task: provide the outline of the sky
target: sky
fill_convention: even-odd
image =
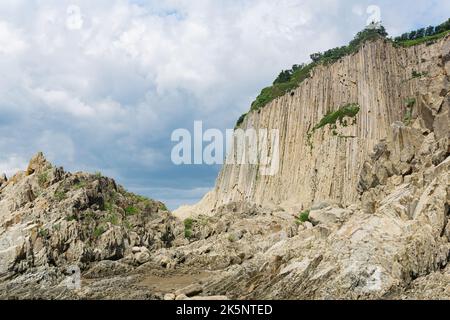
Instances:
[[[174,165],[170,157],[175,143],[171,141],[171,133],[177,128],[192,130],[195,120],[202,120],[204,128],[233,128],[239,116],[248,110],[251,103],[263,87],[269,86],[281,70],[309,60],[309,54],[345,44],[365,26],[371,15],[366,9],[371,5],[378,5],[382,22],[392,36],[424,26],[439,24],[450,17],[450,0],[399,1],[309,0],[97,0],[0,0],[0,171],[10,175],[25,168],[30,158],[38,151],[43,151],[50,161],[71,171],[100,172],[115,179],[131,191],[166,202],[170,209],[197,202],[214,184],[220,167],[204,165]]]

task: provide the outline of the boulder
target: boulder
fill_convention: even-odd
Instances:
[[[135,259],[138,264],[143,264],[149,262],[151,257],[150,255],[150,251],[146,248],[142,248],[139,252],[135,253],[134,256]]]
[[[351,213],[351,211],[340,208],[329,207],[319,210],[312,210],[310,213],[309,218],[313,225],[323,224],[327,225],[334,224],[338,223],[346,219]]]
[[[163,300],[168,301],[172,301],[176,299],[176,295],[171,293],[167,294],[165,294]]]
[[[185,295],[185,296],[190,297],[195,296],[203,292],[203,287],[199,284],[193,284],[178,290],[175,293],[176,296]]]

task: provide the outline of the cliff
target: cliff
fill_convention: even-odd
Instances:
[[[310,77],[301,83],[299,87],[256,111],[249,112],[240,128],[263,128],[279,130],[280,166],[278,174],[271,176],[260,175],[258,165],[224,165],[217,180],[215,188],[196,206],[179,208],[175,213],[182,217],[204,213],[209,213],[224,204],[240,201],[247,201],[265,205],[277,205],[294,212],[310,207],[314,202],[327,201],[348,205],[359,200],[358,186],[359,175],[368,156],[379,141],[387,138],[391,124],[397,121],[412,121],[420,115],[425,128],[432,131],[434,126],[440,126],[437,139],[448,136],[448,62],[449,40],[448,36],[432,44],[427,43],[407,48],[400,47],[387,40],[366,41],[355,54],[344,57],[331,65],[319,65],[313,69]],[[337,126],[340,134],[336,135],[331,128],[325,127],[315,131],[308,142],[308,133],[328,113],[350,103],[358,104],[360,108],[355,123],[346,127]],[[442,120],[434,123],[436,117]]]

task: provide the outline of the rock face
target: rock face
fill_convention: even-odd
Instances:
[[[170,247],[174,238],[175,221],[162,203],[140,197],[127,192],[112,180],[98,175],[91,175],[83,173],[71,174],[52,166],[40,152],[31,160],[27,170],[18,173],[8,181],[2,179],[0,194],[0,276],[10,273],[21,273],[40,267],[67,267],[74,265],[84,270],[92,263],[104,260],[117,260],[128,257],[138,264],[142,264],[150,259],[149,250]],[[133,254],[132,249],[135,245],[143,248],[138,254]]]
[[[448,84],[450,43],[449,36],[431,45],[425,44],[408,48],[396,47],[385,39],[367,43],[355,54],[348,56],[329,66],[321,66],[314,69],[311,77],[290,93],[273,101],[259,111],[251,112],[243,122],[242,128],[262,128],[279,130],[280,142],[280,168],[278,174],[271,176],[260,175],[258,165],[225,165],[218,178],[215,189],[209,193],[201,203],[192,208],[183,208],[175,213],[183,217],[191,214],[210,213],[212,209],[231,202],[246,201],[264,204],[275,204],[294,211],[311,206],[316,199],[350,205],[359,199],[359,193],[355,187],[359,181],[359,176],[368,155],[382,139],[386,139],[392,123],[405,120],[409,112],[413,118],[420,116],[423,130],[434,131],[437,141],[449,135],[449,108],[450,98]],[[358,103],[361,109],[356,118],[356,124],[339,129],[346,138],[334,136],[331,129],[325,128],[316,131],[311,137],[312,151],[308,146],[308,132],[327,113],[349,103]]]
[[[299,230],[297,234],[274,243],[267,251],[255,251],[255,257],[241,265],[230,268],[222,276],[209,284],[209,290],[217,294],[223,293],[235,297],[257,299],[372,299],[399,298],[450,298],[445,290],[450,284],[446,269],[450,258],[449,220],[450,216],[450,156],[433,165],[433,159],[442,144],[436,141],[432,133],[421,140],[417,138],[421,131],[396,123],[392,126],[391,137],[388,142],[376,147],[372,157],[365,163],[365,167],[380,167],[369,172],[364,170],[360,176],[361,196],[362,201],[345,209],[331,206],[310,211],[310,218],[315,226],[311,229]],[[412,160],[401,156],[415,144],[419,146]],[[412,169],[400,170],[407,159],[414,164]],[[426,287],[427,292],[417,292],[410,288]],[[382,167],[386,169],[382,179],[373,177],[383,171]],[[420,153],[428,148],[432,152]],[[377,181],[368,185],[367,181]]]
[[[218,218],[227,225],[226,234],[240,233],[246,236],[238,238],[235,253],[209,235],[203,254],[196,256],[195,261],[218,255],[245,257],[236,263],[225,260],[228,265],[220,275],[205,285],[204,293],[246,299],[397,299],[420,298],[449,299],[448,290],[441,290],[450,286],[447,266],[450,259],[450,177],[449,110],[450,40],[449,36],[437,42],[408,48],[398,48],[382,40],[366,43],[359,52],[332,65],[320,67],[294,91],[274,101],[259,111],[250,113],[243,123],[243,128],[259,128],[278,129],[280,133],[280,172],[273,176],[258,176],[258,166],[242,165],[225,165],[220,174],[215,188],[197,206],[181,208],[176,214],[181,217]],[[312,151],[308,147],[308,132],[327,112],[349,103],[358,103],[361,109],[353,126],[339,128],[347,138],[333,135],[332,130],[325,128],[312,135]],[[294,214],[309,208],[309,221],[293,228]],[[248,232],[263,220],[265,225],[278,225],[277,232],[261,229],[256,233]],[[256,204],[265,208],[265,214],[253,207],[254,218],[249,222],[241,214],[251,215],[243,204],[250,208]],[[234,219],[223,214],[223,210],[231,205],[225,212],[234,212]]]

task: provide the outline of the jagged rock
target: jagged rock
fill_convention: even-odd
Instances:
[[[327,208],[315,210],[311,210],[310,215],[309,213],[309,218],[313,225],[322,224],[330,225],[336,224],[345,220],[351,213],[351,211],[339,208],[327,207]]]
[[[173,232],[177,223],[170,213],[161,210],[161,203],[133,195],[118,187],[112,179],[82,173],[72,174],[64,172],[62,168],[54,168],[40,152],[31,160],[26,172],[14,175],[14,183],[9,183],[2,188],[0,202],[0,274],[15,272],[24,272],[30,269],[50,264],[63,268],[75,264],[83,270],[88,268],[91,263],[104,260],[116,260],[124,258],[137,245],[140,251],[134,258],[137,263],[142,264],[150,260],[149,248],[155,249],[170,247],[174,237]]]
[[[8,180],[6,174],[2,174],[1,176],[0,174],[0,187],[2,187],[2,185],[6,184]]]
[[[46,159],[42,152],[40,152],[34,156],[30,161],[27,169],[26,172],[27,176],[37,172],[41,172],[51,167],[51,165]]]

